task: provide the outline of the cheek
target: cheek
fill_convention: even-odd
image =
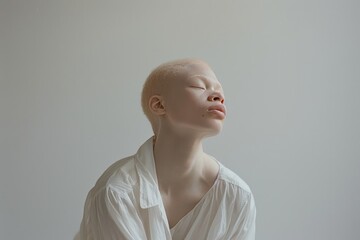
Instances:
[[[170,96],[168,100],[169,106],[177,109],[192,108],[199,107],[201,106],[202,98],[200,95],[198,96],[193,93],[189,93],[185,92],[186,93],[178,94],[174,94],[171,96]]]
[[[206,109],[206,101],[205,94],[201,91],[196,92],[191,88],[188,92],[187,90],[180,92],[174,92],[166,98],[165,105],[166,111],[170,118],[183,119],[205,117],[204,109]]]
[[[191,99],[184,99],[181,101],[174,101],[171,105],[167,112],[170,117],[174,119],[185,121],[190,121],[190,119],[192,119],[191,121],[195,121],[195,119],[199,119],[199,117],[205,117],[204,109],[199,103],[194,101]]]

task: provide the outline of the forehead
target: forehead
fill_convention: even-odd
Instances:
[[[221,85],[212,69],[206,63],[200,62],[194,62],[189,64],[183,69],[183,73],[181,75],[181,82],[185,83],[189,82],[200,81],[214,85],[221,88]]]

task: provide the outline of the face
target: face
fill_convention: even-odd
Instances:
[[[222,87],[212,70],[204,63],[193,63],[195,64],[188,65],[183,75],[174,80],[168,88],[164,97],[165,97],[166,121],[174,128],[184,133],[186,132],[208,136],[215,135],[221,131],[226,112],[224,101],[224,95]]]

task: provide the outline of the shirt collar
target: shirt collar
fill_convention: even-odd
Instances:
[[[139,175],[140,185],[140,204],[141,208],[149,208],[160,204],[161,196],[158,187],[156,171],[153,150],[153,137],[151,137],[140,147],[136,154],[137,163],[136,164],[137,171]]]

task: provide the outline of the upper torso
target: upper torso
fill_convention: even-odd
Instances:
[[[255,239],[255,217],[256,211],[253,196],[248,186],[234,173],[219,163],[219,172],[212,187],[195,202],[182,205],[180,199],[176,204],[181,208],[179,216],[169,223],[164,202],[158,187],[151,145],[148,140],[135,155],[119,161],[111,166],[102,176],[94,187],[89,193],[85,206],[84,213],[79,239],[155,239],[165,240],[206,239],[222,239],[227,240],[232,239],[251,240]]]

